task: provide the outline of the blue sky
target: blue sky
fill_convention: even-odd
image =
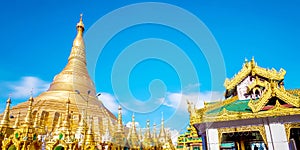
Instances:
[[[287,71],[285,82],[286,89],[300,88],[299,72],[300,28],[300,2],[296,0],[284,1],[261,1],[257,0],[229,1],[214,0],[208,1],[154,1],[169,9],[165,10],[143,1],[76,1],[10,1],[2,2],[0,7],[2,36],[0,36],[1,45],[0,68],[0,96],[3,110],[8,94],[12,93],[13,104],[27,100],[33,87],[35,95],[46,89],[54,76],[62,70],[66,63],[76,32],[75,26],[78,21],[80,12],[84,14],[85,36],[87,47],[92,47],[101,41],[101,36],[105,36],[119,25],[126,23],[145,12],[145,10],[126,9],[139,4],[147,4],[151,9],[147,10],[150,20],[154,18],[153,14],[161,14],[162,19],[168,10],[172,12],[167,23],[148,22],[137,24],[124,28],[112,36],[102,49],[87,49],[88,56],[96,57],[89,59],[96,59],[95,66],[88,69],[93,71],[97,91],[103,93],[100,98],[115,113],[118,101],[125,107],[124,123],[130,122],[132,110],[135,109],[136,119],[143,127],[148,119],[159,124],[162,110],[168,126],[177,130],[184,129],[187,123],[188,115],[185,109],[185,100],[190,99],[200,101],[220,98],[224,90],[223,85],[224,77],[231,77],[240,70],[245,59],[250,59],[254,56],[259,66],[278,69],[283,68]],[[197,44],[195,37],[208,46],[211,36],[216,42],[220,53],[207,50]],[[189,14],[191,18],[196,17],[203,23],[203,28],[195,26],[195,21],[179,17],[182,12]],[[131,15],[118,15],[115,19],[110,16],[123,10]],[[167,26],[174,23],[183,27],[177,28]],[[182,29],[192,31],[187,35]],[[93,51],[101,54],[93,56]],[[212,71],[212,67],[222,69]],[[180,124],[176,123],[172,118],[176,118]],[[192,33],[200,33],[193,37]],[[98,29],[99,26],[107,27]],[[213,98],[209,97],[213,93]],[[210,37],[206,36],[208,32]]]

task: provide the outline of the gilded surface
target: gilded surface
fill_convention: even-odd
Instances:
[[[300,128],[300,123],[289,123],[284,125],[285,127],[286,135],[288,141],[290,138],[290,132],[292,128]]]
[[[115,122],[116,118],[110,111],[106,109],[100,100],[96,97],[96,93],[93,81],[91,80],[87,70],[86,64],[85,47],[83,38],[84,26],[83,22],[81,17],[76,27],[77,31],[77,34],[74,40],[70,55],[68,59],[68,63],[62,71],[54,77],[53,81],[47,91],[42,93],[34,99],[35,99],[32,106],[33,112],[43,114],[43,119],[45,122],[45,126],[47,126],[48,130],[53,131],[58,121],[56,116],[65,112],[65,101],[70,100],[69,110],[70,110],[72,118],[71,122],[78,122],[80,117],[82,117],[82,112],[84,112],[88,115],[92,115],[100,120],[106,119],[112,120],[112,122]],[[23,122],[25,117],[28,104],[28,102],[24,102],[17,105],[12,108],[11,113],[12,116],[17,116],[20,112],[19,122]],[[103,127],[101,120],[100,124],[94,124],[95,128]],[[74,123],[72,127],[72,131],[76,130],[78,124]],[[100,130],[102,131],[105,129],[101,128]],[[36,119],[42,119],[40,117]]]
[[[249,75],[253,75],[251,76],[257,75],[271,80],[275,80],[279,81],[283,80],[286,73],[287,72],[283,69],[279,69],[281,70],[278,72],[274,69],[271,69],[271,70],[259,67],[253,58],[250,62],[245,62],[245,65],[244,63],[243,67],[240,72],[231,79],[226,79],[224,83],[225,88],[229,91],[232,90]]]

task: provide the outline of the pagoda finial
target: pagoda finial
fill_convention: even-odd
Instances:
[[[6,128],[9,124],[9,120],[10,110],[11,98],[9,97],[6,102],[6,107],[4,112],[3,119],[1,121],[0,126],[5,126]]]
[[[122,126],[122,109],[120,105],[119,104],[118,111],[118,126]]]
[[[156,133],[157,135],[156,130],[156,123],[154,121],[153,128],[153,138],[157,138],[157,136]]]
[[[164,117],[163,112],[160,113],[162,114],[161,121],[162,127],[164,127]]]
[[[74,58],[83,62],[86,64],[85,51],[85,46],[83,38],[84,26],[82,16],[80,16],[80,19],[76,26],[77,30],[77,34],[73,42],[73,45],[71,53],[69,57],[69,61],[73,58]]]
[[[251,60],[251,64],[253,68],[255,66],[255,62],[254,55]]]
[[[159,141],[164,141],[165,143],[166,139],[166,133],[164,128],[164,124],[163,111],[162,113],[161,126],[160,132],[159,135]]]
[[[15,123],[13,127],[15,129],[19,128],[20,124],[20,114],[22,113],[19,112],[15,121]]]
[[[135,116],[133,112],[132,117],[132,121],[134,124],[135,120]]]
[[[77,26],[77,30],[78,28],[82,28],[83,31],[84,29],[83,18],[83,14],[81,12],[80,17],[79,23],[78,21],[76,28]]]
[[[29,101],[29,105],[25,119],[25,123],[30,124],[31,124],[32,120],[32,105],[34,100],[32,96],[31,96],[28,101]]]
[[[62,127],[64,127],[64,130],[69,130],[70,126],[70,123],[69,114],[70,116],[69,111],[69,106],[70,102],[69,97],[66,102],[66,110],[63,122],[62,123]]]
[[[84,145],[88,146],[88,145],[93,147],[94,145],[95,147],[94,134],[92,129],[93,125],[93,118],[91,117],[89,117],[89,124],[86,137],[86,144]]]

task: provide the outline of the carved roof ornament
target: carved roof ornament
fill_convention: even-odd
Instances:
[[[232,90],[249,75],[253,76],[257,75],[268,79],[270,80],[274,80],[281,81],[283,80],[286,73],[286,71],[285,70],[281,68],[278,73],[274,68],[270,69],[272,70],[259,67],[255,61],[253,57],[252,60],[250,62],[246,61],[243,65],[242,69],[231,79],[225,79],[224,85],[227,91],[228,89],[228,91]]]
[[[9,97],[6,102],[6,108],[5,108],[3,117],[0,123],[0,127],[8,127],[9,125],[9,120],[10,110],[11,98]]]

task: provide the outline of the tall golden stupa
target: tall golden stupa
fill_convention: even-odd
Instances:
[[[81,117],[91,116],[96,123],[95,124],[101,123],[99,127],[96,127],[96,131],[99,130],[103,131],[108,122],[115,122],[116,118],[102,103],[97,97],[96,94],[94,84],[89,75],[87,71],[86,62],[86,57],[85,46],[83,38],[84,26],[81,14],[80,20],[77,24],[77,34],[74,40],[70,55],[68,59],[68,63],[62,71],[54,77],[53,81],[47,91],[42,93],[38,96],[34,98],[33,106],[33,115],[39,114],[38,117],[39,120],[43,119],[49,131],[54,130],[55,126],[59,120],[59,114],[64,113],[66,108],[66,100],[70,101],[70,111],[73,121],[79,121]],[[17,116],[17,114],[20,114],[20,121],[25,118],[28,106],[28,102],[24,102],[12,107],[11,112],[11,116]],[[76,127],[74,125],[74,130]]]
[[[11,99],[7,99],[5,110],[0,116],[0,149],[5,150],[87,150],[89,149],[94,150],[98,149],[113,150],[129,149],[136,150],[140,149],[175,150],[170,137],[163,125],[163,118],[159,137],[156,137],[156,129],[154,129],[153,137],[150,133],[150,123],[147,121],[147,130],[144,136],[142,132],[137,133],[135,125],[134,116],[132,118],[132,127],[129,129],[123,125],[122,116],[122,107],[118,108],[118,119],[103,105],[101,101],[97,99],[94,84],[87,71],[84,40],[83,39],[84,26],[81,15],[80,20],[77,24],[77,34],[74,40],[70,55],[66,66],[60,73],[56,75],[48,90],[42,93],[38,96],[34,98],[30,97],[27,102],[20,103],[10,109]]]

